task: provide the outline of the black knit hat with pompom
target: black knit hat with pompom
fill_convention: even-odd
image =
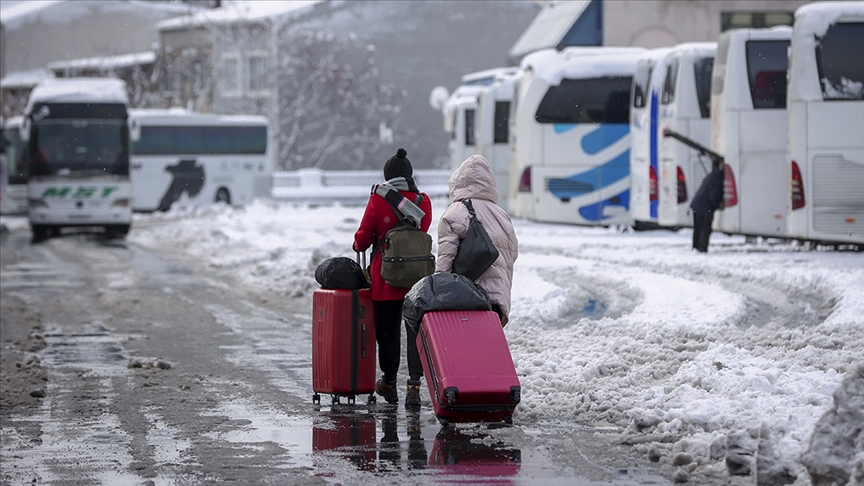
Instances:
[[[413,175],[413,168],[410,161],[407,158],[407,151],[403,148],[398,148],[396,155],[387,160],[383,169],[385,180],[390,180],[399,177],[409,177]]]

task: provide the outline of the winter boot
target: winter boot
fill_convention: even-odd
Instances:
[[[398,403],[398,393],[394,384],[389,383],[385,381],[383,377],[376,381],[375,392],[384,398],[387,403],[393,404]]]
[[[405,405],[406,409],[415,409],[419,408],[421,404],[420,393],[420,380],[408,380],[406,396],[405,401]]]

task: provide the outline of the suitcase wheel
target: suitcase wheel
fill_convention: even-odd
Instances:
[[[437,418],[440,424],[444,427],[445,427],[449,426],[450,422],[449,418],[442,416],[438,415]]]
[[[348,404],[352,404],[351,405],[355,404],[355,396],[351,395],[353,396],[348,396]]]
[[[375,404],[377,401],[377,399],[374,394],[370,394],[370,395],[367,402],[369,404]]]
[[[332,395],[331,399],[331,403],[335,405],[340,403],[340,399],[338,396],[334,395]]]
[[[312,398],[313,404],[315,403],[320,404],[320,395],[316,393],[314,393]]]
[[[511,425],[513,424],[513,420],[512,416],[508,416],[504,418],[503,421],[506,424]]]

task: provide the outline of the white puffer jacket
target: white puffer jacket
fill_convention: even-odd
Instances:
[[[511,304],[511,292],[514,263],[518,255],[518,242],[510,217],[497,203],[499,195],[493,173],[487,160],[482,155],[472,155],[461,164],[452,175],[449,182],[449,191],[451,204],[440,219],[438,230],[438,253],[436,263],[436,272],[452,272],[452,265],[461,239],[466,236],[471,215],[461,201],[465,199],[471,199],[477,217],[499,251],[499,258],[476,281],[489,293],[491,302],[499,305],[502,311],[504,325],[508,321]]]

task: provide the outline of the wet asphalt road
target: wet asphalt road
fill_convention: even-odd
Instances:
[[[674,467],[652,462],[615,442],[616,428],[590,428],[567,423],[526,423],[515,413],[513,427],[476,425],[442,428],[433,416],[427,394],[420,413],[407,413],[400,405],[348,403],[312,405],[310,296],[296,298],[249,291],[233,279],[229,269],[202,268],[197,262],[176,260],[168,249],[159,255],[126,243],[90,234],[69,235],[34,244],[25,230],[1,235],[3,305],[14,303],[38,313],[38,322],[4,322],[4,326],[34,326],[29,332],[48,345],[34,354],[46,374],[45,395],[2,410],[2,484],[11,484],[335,484],[435,484],[459,482],[472,484],[619,485],[673,484]],[[712,479],[690,477],[691,484],[722,484]]]

